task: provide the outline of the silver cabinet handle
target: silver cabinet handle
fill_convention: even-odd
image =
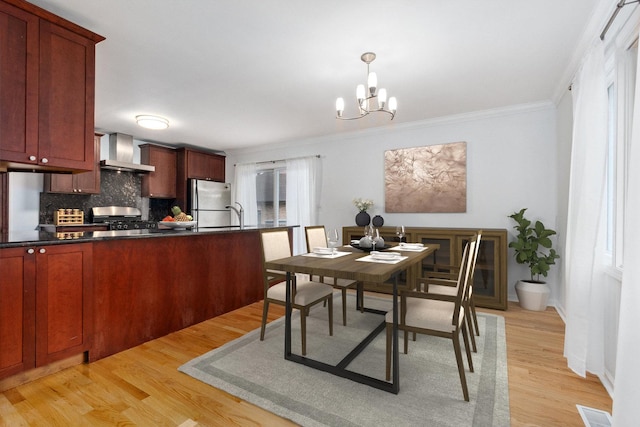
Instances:
[[[46,158],[42,158],[41,161],[43,163],[48,163],[48,159]]]
[[[42,254],[46,253],[46,249],[44,248],[40,248],[39,251],[40,254]]]
[[[30,156],[29,155],[29,159],[30,161],[34,161],[36,160],[36,156],[32,156],[34,155]]]
[[[34,254],[35,252],[36,251],[32,248],[29,248],[27,251],[28,254]]]

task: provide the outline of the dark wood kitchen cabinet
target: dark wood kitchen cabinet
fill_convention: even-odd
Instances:
[[[225,182],[226,165],[226,157],[222,155],[212,153],[208,153],[188,148],[181,148],[177,150],[177,168],[176,195],[177,203],[184,209],[188,208],[187,203],[187,185],[189,179],[198,179]]]
[[[198,179],[215,181],[220,182],[224,182],[225,178],[225,157],[220,155],[201,152],[190,150],[184,150],[186,158],[186,177],[189,179]]]
[[[44,179],[44,188],[45,192],[56,193],[83,194],[100,194],[100,139],[102,135],[94,134],[94,167],[92,171],[74,174],[45,174]]]
[[[27,253],[27,249],[23,248],[0,249],[0,264],[2,273],[0,279],[0,378],[4,378],[9,376],[35,367],[35,249],[31,248],[33,253]]]
[[[175,149],[151,144],[140,145],[141,155],[141,163],[147,165],[151,165],[155,166],[155,171],[144,175],[142,178],[141,187],[142,196],[152,198],[168,198],[172,199],[176,197],[176,165],[177,155]]]
[[[77,172],[92,170],[94,161],[94,142],[95,44],[104,38],[25,1],[19,0],[0,0],[0,55],[3,59],[0,65],[0,119],[4,125],[0,130],[0,170],[57,170]]]
[[[94,242],[94,344],[89,354],[91,361],[105,357],[200,322],[258,301],[263,298],[262,275],[259,234],[256,229],[232,232],[221,232],[172,237],[170,233],[156,238],[144,239],[106,240]]]
[[[0,260],[2,267],[0,278],[0,361],[0,379],[20,372],[42,366],[88,351],[90,347],[93,328],[93,296],[92,243],[0,249]]]

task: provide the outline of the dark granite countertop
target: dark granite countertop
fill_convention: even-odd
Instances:
[[[160,238],[165,237],[188,236],[213,234],[247,232],[254,232],[260,229],[267,228],[283,228],[281,227],[269,227],[245,226],[243,230],[237,227],[206,228],[155,230],[140,229],[134,230],[97,231],[71,232],[54,232],[37,230],[29,231],[12,232],[0,235],[0,249],[4,248],[21,247],[77,243],[84,243],[104,240],[123,239]]]

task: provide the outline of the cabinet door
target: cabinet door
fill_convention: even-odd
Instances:
[[[224,182],[225,178],[225,157],[217,155],[192,151],[188,151],[187,168],[187,178],[196,179],[215,180],[213,181]]]
[[[9,248],[0,250],[0,298],[0,379],[34,367],[35,361],[35,255],[28,253],[28,249],[22,248]]]
[[[93,288],[92,263],[92,244],[71,244],[69,245],[47,246],[38,249],[36,264],[36,366],[40,366],[78,354],[88,350],[92,329],[92,292]]]
[[[40,26],[39,117],[39,162],[45,166],[65,168],[71,170],[93,170],[94,156],[93,134],[94,130],[94,91],[95,43],[70,31],[45,21],[41,21]]]
[[[94,135],[94,167],[92,171],[75,174],[45,174],[44,181],[44,188],[46,192],[55,193],[84,194],[100,194],[100,135]]]
[[[176,152],[172,149],[145,144],[140,146],[141,152],[141,163],[155,166],[156,170],[143,176],[141,188],[143,197],[158,198],[176,198]]]
[[[474,275],[472,279],[474,300],[476,305],[484,307],[499,309],[506,309],[507,303],[507,297],[506,290],[507,286],[506,267],[504,264],[507,260],[503,258],[502,253],[506,253],[505,243],[506,239],[499,235],[494,235],[487,233],[483,233],[478,250],[478,255],[475,268]],[[468,240],[468,238],[459,237],[457,245],[459,251],[462,251]]]
[[[30,14],[5,3],[0,2],[0,74],[0,160],[23,163],[37,163],[37,142],[38,92],[38,19]]]
[[[75,192],[83,194],[100,194],[100,152],[100,141],[101,135],[94,135],[93,139],[94,149],[94,157],[93,170],[88,172],[81,173],[73,175],[75,183],[74,186]]]

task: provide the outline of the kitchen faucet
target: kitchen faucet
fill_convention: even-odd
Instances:
[[[229,205],[225,206],[225,208],[230,209],[234,211],[238,217],[239,222],[240,226],[240,229],[244,229],[244,210],[242,206],[239,202],[235,202],[239,207],[239,211],[238,209],[234,207]]]

